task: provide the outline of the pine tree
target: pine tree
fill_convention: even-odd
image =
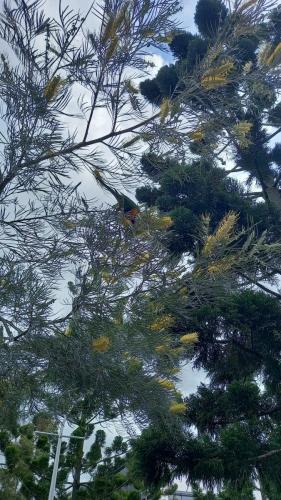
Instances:
[[[144,489],[143,481],[135,479],[131,469],[127,442],[120,436],[115,436],[110,446],[106,446],[106,435],[104,430],[100,429],[96,430],[97,425],[87,422],[85,417],[72,433],[67,441],[63,441],[60,458],[57,481],[57,493],[56,498],[60,500],[75,499],[86,499],[139,500]],[[42,434],[36,434],[36,430],[57,432],[57,428],[55,422],[43,415],[38,414],[34,421],[26,425],[18,425],[16,432],[12,433],[2,431],[0,445],[5,461],[0,472],[0,499],[12,498],[16,500],[36,498],[43,500],[48,497],[53,465],[53,460],[56,447],[56,438]],[[83,451],[85,441],[72,438],[72,436],[80,436],[92,443],[88,452]],[[160,490],[153,492],[151,498],[155,500],[160,494]]]
[[[254,4],[245,2],[237,7],[237,12],[229,12],[221,1],[200,0],[196,6],[195,20],[201,35],[180,32],[176,33],[169,47],[176,58],[174,65],[162,68],[154,79],[143,82],[140,87],[142,94],[151,102],[157,105],[169,97],[176,107],[187,113],[193,111],[197,124],[189,133],[189,146],[191,153],[210,157],[223,163],[222,151],[229,150],[235,160],[235,170],[243,170],[248,176],[249,183],[256,182],[260,189],[258,195],[264,199],[272,213],[273,218],[281,212],[278,153],[270,147],[270,141],[279,132],[278,125],[279,107],[277,100],[279,88],[280,58],[279,53],[281,49],[278,27],[280,12],[279,7],[270,11],[266,22],[257,19]],[[244,17],[247,13],[251,29],[246,23],[238,29],[235,25],[235,19]],[[268,133],[266,125],[274,126],[275,130],[272,134]],[[165,75],[165,86],[161,85],[162,70]],[[219,37],[224,41],[218,42],[214,37]],[[235,33],[241,29],[241,37]],[[192,93],[193,86],[197,90]]]
[[[231,257],[232,245],[244,247],[244,237],[234,241],[227,238],[228,225],[219,222],[232,211],[237,214],[240,229],[254,225],[256,233],[262,241],[279,245],[280,229],[279,145],[270,142],[278,132],[280,107],[276,100],[280,85],[279,78],[280,8],[272,10],[265,22],[233,42],[236,47],[231,59],[222,60],[223,55],[212,39],[217,32],[228,32],[231,39],[233,17],[220,2],[213,2],[219,8],[209,12],[211,2],[200,0],[196,9],[196,20],[200,36],[182,32],[175,35],[170,47],[176,59],[174,67],[178,73],[178,86],[169,98],[187,108],[193,108],[199,122],[190,133],[189,153],[181,160],[171,152],[166,156],[149,153],[142,158],[142,169],[149,182],[137,190],[137,199],[149,206],[157,206],[161,213],[171,216],[173,223],[168,232],[168,244],[170,251],[180,256],[184,255],[193,265],[195,256],[205,257],[213,253],[214,262],[201,271],[214,277],[226,276],[235,262]],[[184,331],[197,333],[198,340],[194,345],[192,365],[205,371],[209,380],[185,400],[186,411],[176,431],[151,425],[134,444],[136,467],[145,475],[147,482],[162,484],[172,478],[186,476],[197,499],[253,499],[255,490],[259,487],[264,498],[277,500],[281,493],[280,474],[281,470],[280,423],[280,343],[281,325],[280,294],[278,290],[279,266],[272,268],[267,281],[260,282],[260,273],[264,264],[249,251],[253,259],[248,269],[238,273],[237,292],[226,288],[224,294],[193,311],[186,309],[186,315],[178,315],[173,331],[175,337]],[[207,70],[201,84],[209,89],[209,94],[201,94],[198,87],[198,97],[188,97],[188,89],[184,89],[184,81],[191,83],[194,76],[204,70],[204,60],[212,58],[213,70]],[[207,42],[205,54],[189,54],[192,40]],[[224,240],[228,242],[229,256],[215,260],[215,255]],[[247,183],[237,182],[230,174],[244,170],[248,175]],[[228,160],[221,154],[230,148],[234,165],[227,166]],[[271,136],[264,125],[271,124],[276,128]],[[261,188],[257,193],[249,188],[254,181]],[[240,13],[252,7],[246,3],[240,5]],[[242,104],[239,95],[243,87],[246,97]],[[158,103],[169,96],[159,92]],[[202,238],[202,226],[207,232],[206,238]],[[245,84],[243,74],[251,75]],[[253,264],[255,276],[249,277]],[[215,236],[207,236],[210,227]],[[182,77],[183,71],[187,72],[188,77]]]

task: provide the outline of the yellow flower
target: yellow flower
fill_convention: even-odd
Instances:
[[[272,65],[277,64],[280,62],[281,48],[281,42],[279,42],[279,43],[275,48],[269,57],[267,58],[266,63],[268,65]]]
[[[182,336],[181,335],[180,341],[182,344],[187,345],[197,343],[199,340],[199,334],[196,332],[191,332],[193,333],[188,333]]]
[[[243,71],[245,75],[246,74],[250,73],[253,67],[253,62],[251,61],[249,61],[245,63],[243,67]]]
[[[202,128],[200,128],[190,133],[189,135],[192,140],[200,142],[201,141],[204,139],[204,132]]]
[[[163,315],[158,319],[153,322],[150,326],[150,329],[154,331],[160,331],[167,328],[171,327],[174,323],[174,318],[170,315]]]
[[[168,98],[164,98],[161,104],[160,109],[160,119],[161,123],[164,123],[165,119],[168,115],[170,112],[171,108],[171,104],[169,99]]]
[[[172,390],[174,389],[174,385],[173,382],[172,382],[167,379],[159,379],[158,382],[161,387],[168,390]]]
[[[169,409],[171,413],[176,414],[184,414],[186,410],[186,405],[183,403],[174,402],[170,405]]]
[[[76,224],[73,222],[69,220],[65,220],[63,223],[64,227],[67,229],[71,230],[76,228]]]
[[[214,235],[209,235],[203,249],[203,255],[210,255],[220,243],[228,242],[232,234],[236,223],[239,217],[237,213],[230,211],[222,220],[219,225]]]
[[[263,65],[267,64],[267,61],[270,55],[272,50],[272,46],[270,43],[266,43],[263,47],[258,56],[259,62],[259,63]]]
[[[71,327],[72,326],[68,325],[65,331],[64,335],[67,336],[71,336],[73,332]]]
[[[156,352],[161,354],[166,353],[169,351],[169,347],[166,345],[158,345],[160,346],[156,346],[155,350]]]
[[[186,287],[184,287],[179,290],[179,295],[182,297],[187,297],[188,295],[188,291]]]
[[[206,88],[207,89],[214,89],[218,87],[223,86],[227,84],[227,81],[225,76],[207,76],[203,78],[201,82],[202,86]]]
[[[245,120],[244,121],[240,121],[238,124],[234,125],[233,129],[235,136],[236,136],[241,147],[244,148],[248,147],[251,143],[251,142],[247,137],[253,126],[254,125],[250,122]]]
[[[116,283],[117,279],[116,277],[112,276],[109,272],[105,271],[104,270],[101,274],[102,279],[108,284],[112,284]]]
[[[208,266],[208,272],[211,274],[221,274],[229,270],[232,266],[233,265],[236,258],[235,256],[231,256],[224,258],[217,261]]]
[[[116,17],[112,16],[108,17],[105,24],[104,23],[102,32],[103,31],[101,35],[101,39],[103,43],[106,43],[107,41],[116,37],[117,31],[120,27],[125,21],[125,19],[127,11],[127,6],[125,3],[118,13],[116,13]]]
[[[138,369],[142,367],[142,360],[135,356],[133,356],[128,358],[129,368],[131,370],[133,370]]]
[[[106,60],[108,61],[112,58],[115,53],[118,46],[119,39],[117,35],[113,37],[106,52]]]
[[[236,212],[230,211],[222,220],[218,227],[215,234],[217,239],[220,241],[224,239],[229,239],[234,227],[237,222],[239,216]]]
[[[138,264],[142,264],[148,262],[150,259],[150,253],[148,252],[143,252],[142,254],[138,255],[135,259],[135,263]]]
[[[101,336],[97,339],[92,341],[92,347],[94,351],[99,352],[107,352],[109,349],[111,344],[110,339],[106,336]]]
[[[114,17],[112,16],[108,18],[106,24],[103,25],[103,32],[101,38],[103,43],[106,43],[112,36],[116,35],[116,26],[114,22]]]
[[[45,87],[44,92],[44,94],[48,102],[49,102],[56,97],[58,93],[60,88],[64,83],[64,82],[58,74],[57,76],[55,76],[49,81]]]
[[[219,66],[212,68],[206,72],[201,81],[201,85],[207,89],[213,89],[227,84],[228,82],[227,78],[231,72],[234,68],[234,62],[230,59],[225,61]]]
[[[161,228],[165,229],[171,227],[173,224],[173,219],[169,216],[162,216],[160,219],[160,224]]]

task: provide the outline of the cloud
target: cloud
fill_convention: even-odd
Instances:
[[[145,56],[145,60],[153,64],[153,67],[150,68],[150,72],[149,76],[150,78],[154,78],[157,74],[160,68],[166,64],[165,60],[161,55],[157,54],[153,54]]]

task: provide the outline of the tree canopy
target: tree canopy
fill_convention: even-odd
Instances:
[[[265,0],[225,4],[219,0],[199,0],[194,17],[199,33],[186,32],[177,25],[176,16],[180,7],[177,0],[112,0],[92,5],[82,15],[58,3],[58,14],[50,18],[39,0],[4,2],[0,25],[1,50],[0,107],[0,223],[1,237],[0,272],[1,433],[0,446],[5,458],[0,480],[2,498],[46,498],[56,444],[44,435],[37,435],[41,413],[56,431],[62,416],[92,443],[89,452],[84,452],[82,442],[73,438],[63,446],[57,489],[58,498],[135,498],[144,487],[154,499],[167,484],[184,475],[197,498],[251,500],[257,487],[268,500],[280,498],[280,355],[281,313],[279,284],[281,255],[280,232],[280,146],[277,141],[280,124],[281,9]],[[194,394],[185,396],[176,388],[184,362],[206,372],[207,379]],[[108,448],[98,422],[121,418],[131,438],[128,447],[119,435]],[[175,61],[162,67],[155,78],[148,79],[153,49],[170,51]],[[94,197],[97,187],[111,200],[108,207]],[[134,485],[135,492],[124,491],[122,484]],[[135,425],[142,434],[136,438]]]

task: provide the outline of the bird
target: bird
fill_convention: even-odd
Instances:
[[[125,220],[124,219],[125,224],[135,224],[137,217],[140,212],[138,205],[130,198],[124,194],[119,192],[114,188],[107,184],[103,178],[100,172],[96,169],[94,173],[95,178],[98,184],[104,189],[109,192],[113,195],[117,202],[117,209],[124,214]]]

